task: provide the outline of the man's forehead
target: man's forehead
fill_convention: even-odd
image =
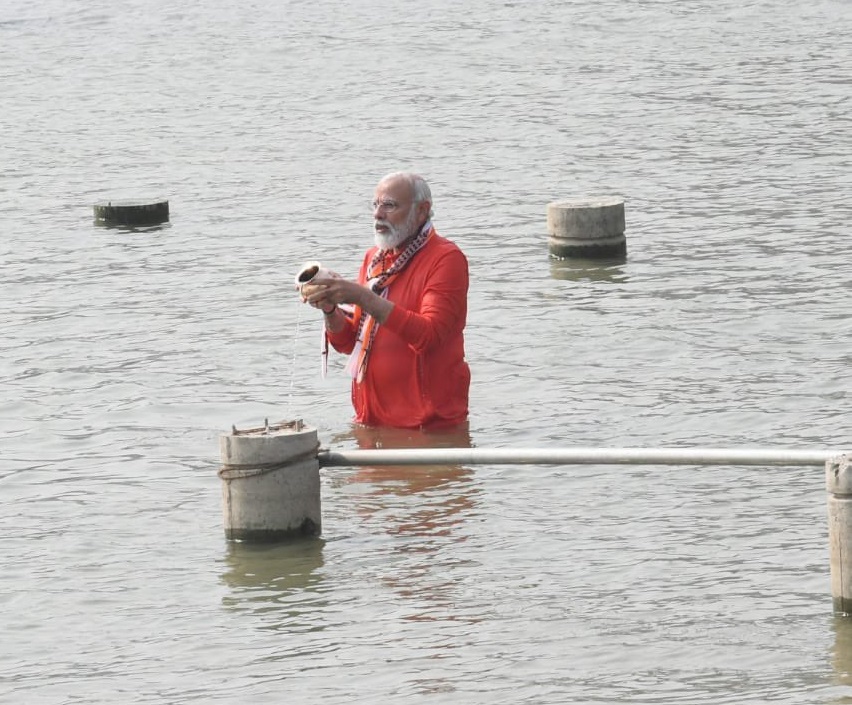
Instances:
[[[410,186],[406,180],[401,178],[393,178],[381,181],[376,188],[376,192],[391,195],[397,198],[406,198],[412,196],[412,191]]]

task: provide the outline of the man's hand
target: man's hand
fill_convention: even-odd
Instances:
[[[329,285],[338,281],[344,281],[340,275],[332,271],[322,269],[319,274],[306,283],[301,285],[299,289],[302,301],[321,310],[327,315],[332,314],[339,303],[345,303],[341,299],[333,297],[334,292]]]
[[[302,301],[322,310],[326,315],[333,315],[337,306],[341,304],[357,305],[372,316],[380,323],[384,323],[395,305],[391,301],[376,294],[367,287],[350,280],[345,279],[333,272],[324,272],[301,287]]]

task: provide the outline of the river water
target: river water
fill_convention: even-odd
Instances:
[[[381,175],[400,168],[421,171],[434,187],[436,227],[466,250],[472,272],[467,348],[472,374],[470,440],[477,447],[714,447],[851,449],[852,297],[849,258],[852,176],[852,5],[846,0],[735,2],[731,0],[530,1],[365,0],[361,2],[0,0],[0,302],[0,556],[0,702],[5,703],[687,703],[852,703],[852,624],[831,612],[824,480],[820,468],[529,466],[323,469],[323,539],[292,546],[254,547],[226,542],[222,531],[218,438],[232,426],[302,417],[332,450],[357,446],[341,358],[320,376],[318,316],[295,298],[291,278],[306,259],[353,275],[371,238],[368,202]],[[613,262],[552,261],[547,253],[546,206],[553,199],[613,194],[625,199],[628,258]],[[132,231],[94,226],[91,205],[103,199],[164,197],[171,202],[169,225]],[[429,445],[434,439],[392,433],[385,445]]]

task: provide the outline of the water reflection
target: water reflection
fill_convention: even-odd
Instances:
[[[617,258],[597,259],[582,259],[576,258],[566,259],[550,258],[551,276],[555,279],[579,282],[597,281],[622,283],[628,279],[625,271],[626,257],[622,256]]]
[[[835,683],[840,686],[852,687],[852,617],[845,615],[835,615],[833,619],[833,629],[835,637],[834,646],[831,656]],[[839,704],[847,704],[852,703],[852,694],[840,696],[832,701]]]
[[[467,448],[474,447],[468,422],[451,428],[427,429],[406,429],[386,427],[366,426],[352,423],[348,430],[334,435],[332,439],[332,445],[343,444],[353,441],[362,449],[397,448],[450,448],[454,447]]]
[[[389,520],[384,527],[385,531],[392,534],[426,537],[450,537],[454,528],[463,522],[465,517],[475,506],[470,485],[474,475],[469,468],[458,466],[424,466],[420,467],[382,466],[362,468],[350,478],[350,482],[367,484],[369,488],[359,509],[360,515],[365,518],[382,514]],[[428,552],[432,548],[429,541],[408,548],[412,551]]]
[[[479,490],[472,469],[461,465],[427,465],[423,466],[363,466],[347,479],[347,483],[356,489],[356,511],[368,533],[381,532],[393,538],[389,547],[388,568],[381,577],[381,582],[408,600],[409,610],[404,619],[411,621],[479,621],[476,617],[459,613],[457,593],[468,564],[458,560],[457,545],[468,540],[464,525],[475,513]],[[468,426],[448,431],[417,431],[379,428],[353,427],[352,436],[361,449],[442,447],[453,448],[473,448]]]
[[[350,483],[366,484],[369,488],[366,497],[370,500],[360,508],[363,516],[388,508],[376,498],[386,497],[405,500],[393,505],[399,508],[394,522],[386,526],[389,532],[424,536],[449,535],[452,526],[462,521],[465,512],[473,508],[473,499],[471,493],[472,469],[459,465],[426,465],[422,466],[363,466],[349,479]],[[352,436],[360,449],[445,448],[473,448],[468,424],[448,430],[431,431],[375,427],[353,426]]]
[[[96,228],[124,233],[141,234],[152,233],[169,230],[172,226],[171,222],[143,225],[135,225],[96,220],[92,223]]]
[[[315,610],[326,603],[320,588],[324,575],[317,570],[323,566],[323,548],[326,542],[321,539],[306,539],[286,544],[255,544],[235,542],[228,543],[222,580],[232,591],[222,600],[225,606],[234,609],[249,610],[257,614],[269,613],[275,617],[274,624],[269,625],[275,629],[316,628]]]
[[[431,535],[437,530],[446,535],[449,526],[461,520],[463,511],[474,506],[469,486],[473,477],[472,469],[459,465],[424,465],[420,466],[362,466],[349,478],[348,483],[366,484],[369,488],[366,497],[375,498],[379,497],[414,498],[414,502],[405,501],[399,505],[404,510],[394,531],[425,535]],[[432,431],[375,427],[353,426],[350,437],[354,439],[360,449],[450,448],[472,448],[473,444],[468,424],[448,430],[436,430]]]

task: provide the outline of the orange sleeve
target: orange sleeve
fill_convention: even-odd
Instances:
[[[343,354],[350,354],[354,348],[357,332],[353,318],[350,313],[346,313],[347,326],[334,334],[326,329],[326,338],[335,350]]]

